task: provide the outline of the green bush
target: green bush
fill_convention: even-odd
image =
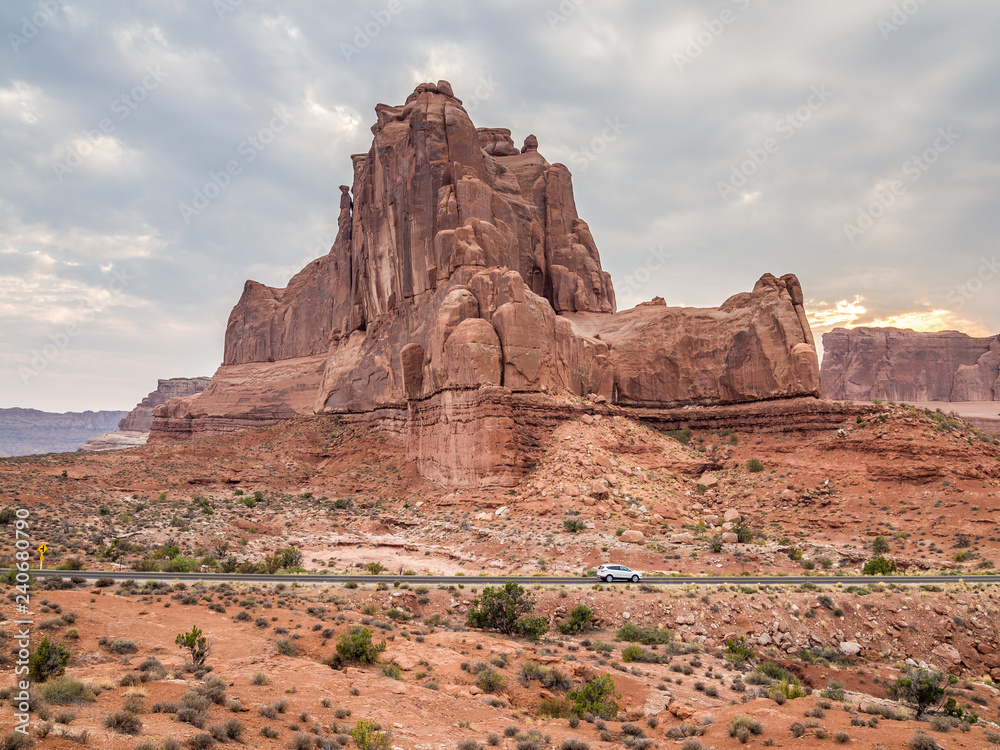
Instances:
[[[880,535],[872,541],[872,551],[874,555],[879,556],[889,552],[890,550],[890,545],[884,536]]]
[[[505,682],[503,675],[491,667],[486,667],[478,672],[475,682],[476,686],[486,693],[496,693],[503,689]]]
[[[758,473],[764,471],[764,465],[760,460],[755,458],[750,458],[746,463],[746,467],[749,472],[754,473]]]
[[[591,609],[583,604],[579,604],[570,612],[569,619],[564,623],[560,625],[560,631],[565,634],[570,634],[580,632],[589,629],[593,618],[593,613]]]
[[[741,636],[740,637],[727,639],[725,640],[726,652],[726,656],[735,666],[740,666],[755,658],[755,652],[745,637]]]
[[[95,697],[92,691],[76,678],[69,676],[62,676],[45,683],[41,689],[41,693],[46,702],[59,705],[72,705],[93,702]]]
[[[518,632],[519,621],[533,610],[534,596],[522,586],[514,581],[507,581],[503,587],[485,586],[480,597],[474,600],[468,614],[468,623],[471,627],[496,630],[508,635]]]
[[[615,639],[619,641],[636,642],[646,645],[661,644],[667,644],[673,642],[673,635],[672,631],[655,628],[640,628],[631,623],[627,623],[616,631]]]
[[[391,750],[391,737],[387,732],[381,731],[376,721],[369,719],[360,719],[349,733],[359,750]]]
[[[51,642],[46,635],[29,658],[29,675],[39,682],[43,682],[49,678],[64,675],[66,666],[71,656],[70,651],[60,644]]]
[[[582,718],[586,713],[604,719],[613,719],[617,716],[619,707],[617,701],[621,697],[610,675],[604,674],[588,682],[576,690],[570,691],[566,696],[573,704],[572,713]]]
[[[895,562],[890,561],[881,555],[866,562],[862,571],[862,575],[887,575],[894,574],[897,570]]]
[[[379,659],[379,654],[386,649],[386,640],[384,639],[378,644],[372,644],[372,629],[356,625],[351,627],[349,632],[342,635],[337,644],[336,649],[338,659],[344,662],[367,664],[375,664]]]
[[[575,534],[586,529],[586,523],[582,520],[578,518],[571,518],[573,519],[568,519],[563,522],[563,527],[565,531]]]

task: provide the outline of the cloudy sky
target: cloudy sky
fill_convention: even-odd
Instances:
[[[844,324],[899,324],[924,330],[954,328],[981,335],[1000,332],[998,245],[1000,164],[1000,8],[994,0],[968,0],[960,4],[915,0],[629,2],[606,0],[435,2],[424,0],[322,3],[251,0],[160,0],[154,3],[5,0],[0,12],[0,404],[53,410],[129,409],[163,377],[210,375],[221,361],[225,321],[247,277],[276,286],[333,244],[340,184],[351,181],[350,154],[368,150],[376,102],[400,104],[418,82],[448,79],[478,126],[510,127],[517,142],[534,132],[547,159],[571,167],[580,215],[589,222],[624,308],[658,294],[674,305],[716,306],[766,273],[799,275],[817,331]]]

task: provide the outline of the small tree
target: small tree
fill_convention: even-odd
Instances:
[[[613,719],[617,716],[619,707],[616,699],[621,697],[610,675],[604,674],[588,682],[578,689],[567,692],[567,699],[573,702],[572,713],[581,717],[587,713],[606,719]]]
[[[195,667],[203,666],[210,652],[210,647],[207,637],[203,635],[203,631],[194,624],[190,632],[178,634],[175,639],[175,643],[183,650],[189,650],[191,653],[191,660]]]
[[[50,642],[46,635],[29,658],[29,675],[40,683],[51,677],[63,675],[67,664],[71,657],[70,651],[60,644]]]
[[[468,622],[470,626],[483,629],[492,629],[508,635],[517,631],[519,620],[533,610],[534,596],[515,581],[507,581],[503,587],[497,588],[488,585],[483,588],[482,595],[474,600],[468,614]]]
[[[878,535],[872,543],[872,550],[874,555],[879,556],[886,554],[890,551],[890,545],[884,536]]]
[[[911,668],[892,685],[887,689],[890,697],[913,706],[919,715],[927,709],[940,703],[944,696],[948,678],[940,671],[922,668]]]

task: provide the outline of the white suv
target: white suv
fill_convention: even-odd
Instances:
[[[597,570],[597,577],[602,580],[609,583],[615,580],[629,580],[633,582],[641,581],[642,573],[631,569],[623,565],[617,564],[602,564]]]

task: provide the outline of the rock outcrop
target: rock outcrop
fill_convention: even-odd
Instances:
[[[579,411],[571,399],[590,396],[586,409],[665,408],[819,396],[819,366],[796,277],[764,275],[750,293],[740,293],[713,309],[672,308],[656,303],[617,314],[611,276],[604,271],[589,227],[577,214],[569,170],[544,159],[532,134],[518,150],[508,129],[475,127],[446,82],[419,85],[402,106],[377,105],[371,150],[353,157],[353,188],[342,187],[338,235],[329,254],[312,262],[279,290],[249,280],[227,324],[224,362],[204,393],[155,408],[151,441],[267,424],[299,414],[327,413],[370,422],[401,437],[424,475],[447,484],[474,486],[514,484],[527,465],[541,433]]]
[[[79,450],[92,452],[123,449],[145,444],[153,423],[152,411],[157,406],[164,404],[172,398],[182,398],[200,393],[210,384],[212,378],[204,377],[182,378],[160,379],[156,390],[152,391],[119,421],[117,430],[89,438]]]
[[[910,402],[943,401],[1000,401],[1000,336],[975,338],[956,331],[918,332],[908,329],[860,327],[848,330],[839,328],[823,335],[824,355],[821,371],[823,397],[844,400],[867,400],[876,399]]]

